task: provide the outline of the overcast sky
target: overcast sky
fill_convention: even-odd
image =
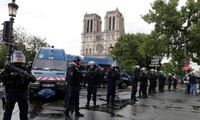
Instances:
[[[66,50],[66,53],[78,55],[80,54],[81,39],[81,35],[83,28],[83,17],[86,13],[90,14],[91,13],[96,13],[101,16],[103,22],[102,26],[104,26],[104,18],[107,11],[111,11],[117,9],[122,13],[124,17],[125,27],[125,33],[136,33],[140,32],[145,33],[149,33],[153,29],[153,25],[149,25],[141,19],[141,15],[146,14],[150,8],[150,4],[154,0],[69,0],[16,0],[16,3],[19,7],[15,20],[14,27],[18,27],[19,26],[25,28],[26,32],[32,35],[39,36],[43,38],[46,38],[47,42],[53,45],[57,48],[62,48]],[[0,21],[2,24],[4,20],[9,20],[8,12],[8,8],[7,4],[13,0],[0,0]],[[0,27],[3,28],[3,26]]]
[[[66,50],[66,53],[70,54],[79,55],[81,46],[81,35],[83,28],[83,17],[86,13],[90,14],[91,13],[96,13],[101,16],[103,22],[102,27],[104,26],[104,18],[107,11],[111,11],[117,9],[122,13],[124,17],[125,27],[125,33],[149,33],[153,29],[153,25],[150,25],[143,21],[140,15],[145,15],[151,7],[150,8],[150,4],[155,0],[16,0],[16,3],[19,7],[15,20],[14,27],[21,27],[25,29],[27,33],[35,36],[39,36],[46,39],[46,40],[50,45],[54,45],[57,48],[62,48]],[[0,0],[0,22],[3,23],[3,21],[9,20],[8,11],[8,4],[13,0]],[[3,27],[1,25],[1,30]],[[186,1],[182,0],[180,1]]]
[[[91,13],[96,13],[101,16],[102,22],[103,22],[102,27],[104,26],[104,18],[107,11],[111,11],[117,9],[122,13],[124,17],[125,27],[125,33],[144,33],[149,34],[154,27],[150,25],[143,21],[140,15],[145,15],[151,8],[150,4],[155,0],[16,0],[16,3],[19,7],[15,20],[14,27],[23,27],[26,31],[28,33],[32,35],[41,37],[46,39],[47,43],[53,45],[57,48],[64,48],[67,54],[79,55],[81,46],[81,35],[83,28],[83,18],[86,13],[90,14]],[[9,20],[8,11],[8,4],[13,0],[0,0],[0,22],[3,23],[3,21]],[[185,0],[179,0],[182,2],[179,4],[185,4]],[[4,27],[1,25],[0,30]]]

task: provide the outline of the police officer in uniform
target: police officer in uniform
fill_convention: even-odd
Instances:
[[[114,102],[116,90],[116,81],[120,79],[120,75],[119,72],[116,67],[117,67],[116,64],[112,63],[114,64],[111,64],[110,68],[108,68],[107,73],[106,75],[108,80],[107,91],[107,105],[110,105],[110,102],[113,107],[114,103]],[[111,99],[111,103],[110,101]]]
[[[90,61],[88,64],[89,68],[88,70],[85,78],[88,85],[87,86],[87,99],[86,108],[89,108],[90,101],[91,99],[91,95],[93,95],[93,104],[95,108],[96,106],[96,99],[97,89],[99,82],[100,73],[99,70],[101,69],[99,69],[94,61]]]
[[[79,97],[80,89],[81,85],[80,87],[80,82],[82,81],[83,77],[81,72],[79,68],[79,66],[81,62],[81,58],[79,56],[75,56],[73,60],[73,64],[68,70],[67,74],[67,78],[68,90],[66,94],[68,94],[68,97],[66,101],[67,101],[66,108],[66,119],[69,120],[67,119],[71,120],[70,116],[69,115],[69,111],[73,109],[74,106],[75,110],[75,116],[80,117],[84,117],[84,115],[79,112]]]
[[[162,71],[159,71],[158,79],[159,85],[159,91],[160,93],[164,92],[164,89],[166,78],[164,75]]]
[[[168,90],[171,91],[172,79],[172,75],[173,74],[169,73],[168,82]]]
[[[145,67],[143,67],[142,69],[141,67],[140,76],[140,97],[144,98],[148,98],[147,93],[148,79],[147,75],[147,71]],[[142,97],[141,95],[142,92]]]
[[[29,82],[35,82],[36,80],[37,79],[32,79],[27,77],[12,70],[12,69],[7,68],[1,73],[0,77],[1,83],[2,81],[5,86],[6,94],[6,106],[4,114],[3,120],[11,120],[12,113],[15,106],[15,103],[18,102],[19,109],[20,111],[20,115],[19,113],[20,120],[28,120],[27,113],[28,115],[28,88]],[[20,51],[14,51],[11,57],[11,65],[15,67],[31,74],[29,70],[27,70],[27,68],[22,66],[23,63],[25,63],[25,58],[24,54]]]
[[[148,93],[149,95],[153,93],[154,79],[155,79],[154,76],[154,69],[152,69],[149,71],[148,78],[149,82],[149,86]]]
[[[140,75],[140,67],[141,66],[138,65],[134,66],[131,72],[132,85],[131,98],[131,102],[139,101],[136,99],[137,87]]]
[[[29,61],[26,67],[30,72],[32,68],[33,61]]]

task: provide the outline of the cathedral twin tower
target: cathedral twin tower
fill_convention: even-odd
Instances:
[[[124,28],[124,19],[122,15],[117,8],[116,10],[112,11],[108,11],[104,19],[104,31],[102,31],[102,24],[101,17],[98,15],[94,13],[95,14],[87,14],[87,12],[84,16],[83,25],[83,29],[81,45],[81,55],[86,56],[106,57],[109,57],[110,53],[109,48],[112,46],[114,46],[118,39],[120,35],[125,33]]]

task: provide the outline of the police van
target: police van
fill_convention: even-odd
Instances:
[[[66,72],[66,68],[67,64],[65,56],[65,52],[63,49],[59,49],[47,47],[43,47],[38,50],[38,51],[33,62],[31,73],[35,76],[37,80],[35,83],[31,83],[29,87],[29,95],[31,96],[38,93],[41,90],[45,88],[50,88],[56,92],[57,93],[64,93],[65,91],[65,84]]]
[[[113,60],[109,58],[101,58],[89,56],[82,56],[82,59],[80,67],[81,71],[83,75],[84,76],[85,76],[87,72],[87,68],[86,67],[89,61],[92,61],[96,62],[96,63],[99,67],[103,68],[104,76],[102,76],[101,82],[102,84],[106,84],[108,80],[107,79],[105,75],[105,74],[107,70],[110,66],[111,63],[115,63],[115,64],[117,63]],[[120,79],[117,83],[118,87],[124,89],[128,87],[129,86],[131,86],[132,82],[131,77],[124,71],[118,66],[117,68],[120,73]],[[72,55],[66,54],[66,59],[68,64],[69,63],[73,61],[74,55]]]

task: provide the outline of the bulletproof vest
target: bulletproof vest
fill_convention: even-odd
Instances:
[[[79,85],[83,77],[81,71],[80,70],[77,66],[73,66],[71,67],[70,67],[68,72],[67,73],[67,81],[69,85]]]
[[[6,80],[4,80],[4,84],[6,89],[6,92],[23,92],[28,90],[28,86],[29,82],[27,78],[24,76],[18,73],[11,70],[8,71],[7,69],[5,72],[5,74],[7,74]],[[28,70],[24,67],[17,67],[23,70],[28,72]]]
[[[87,78],[88,83],[94,84],[98,84],[98,68],[94,68],[96,69],[92,69],[88,70],[87,76],[86,80]]]
[[[119,72],[115,70],[111,69],[108,69],[107,76],[109,84],[110,83],[115,83],[117,79],[118,81],[120,78]]]

